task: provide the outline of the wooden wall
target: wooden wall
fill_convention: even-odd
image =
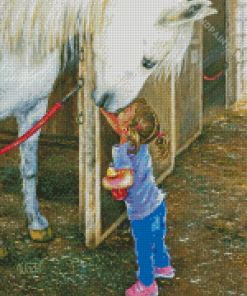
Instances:
[[[225,34],[225,0],[211,0],[213,4],[212,6],[218,10],[218,14],[216,14],[206,17],[205,20],[209,22],[212,26],[214,26],[216,30],[215,32],[220,32],[219,36],[223,34]],[[207,27],[203,27],[203,55],[204,59],[208,54],[218,43],[216,37],[211,33]]]

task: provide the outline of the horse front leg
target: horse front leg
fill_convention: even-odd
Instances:
[[[23,179],[23,183],[24,205],[28,223],[29,233],[32,239],[38,241],[46,241],[52,238],[51,230],[48,226],[48,222],[45,217],[41,215],[37,198],[37,194],[36,189],[38,173],[38,139],[40,134],[40,130],[33,135],[28,139],[20,145],[21,167],[21,174]],[[48,98],[39,100],[35,106],[25,112],[18,112],[16,116],[18,124],[19,137],[21,136],[31,128],[45,115],[48,102]]]

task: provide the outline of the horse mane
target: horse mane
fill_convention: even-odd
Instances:
[[[75,41],[75,37],[84,34],[85,38],[91,32],[98,32],[104,25],[104,13],[108,0],[33,0],[2,0],[0,4],[0,57],[3,52],[18,55],[21,59],[28,56],[28,61],[33,62],[41,62],[46,55],[56,49],[64,46],[65,56],[68,56],[69,51],[74,52],[78,44]]]
[[[160,65],[153,73],[155,81],[160,81],[158,80],[163,79],[166,81],[171,73],[174,72],[174,73],[177,79],[178,78],[181,72],[183,65],[185,70],[186,69],[186,65],[184,57],[188,51],[192,38],[194,30],[194,28],[193,23],[187,23],[182,26],[178,27],[179,33],[177,40],[173,48],[169,53],[163,60]]]
[[[106,28],[114,10],[110,10],[119,0],[26,0],[0,0],[0,62],[3,53],[17,55],[21,61],[25,60],[29,63],[36,64],[42,62],[47,55],[57,49],[60,49],[61,59],[61,63],[64,67],[78,55],[79,44],[79,39],[88,38],[90,33],[97,33]],[[154,73],[154,78],[168,77],[171,71],[175,69],[177,76],[180,74],[183,62],[183,58],[191,41],[193,33],[193,23],[188,23],[178,27],[179,35],[175,44],[167,56],[162,61],[160,65]]]

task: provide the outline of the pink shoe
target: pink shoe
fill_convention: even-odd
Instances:
[[[152,284],[150,286],[146,286],[139,281],[138,281],[128,289],[124,292],[126,292],[126,296],[158,296],[158,286],[155,280],[154,280]]]
[[[176,275],[175,274],[174,270],[172,266],[168,266],[163,268],[155,267],[154,271],[155,273],[155,277],[158,278],[172,278]]]

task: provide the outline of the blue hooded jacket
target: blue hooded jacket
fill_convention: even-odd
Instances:
[[[165,197],[165,193],[162,192],[157,186],[153,175],[153,171],[151,157],[149,153],[147,144],[140,145],[140,149],[137,154],[132,154],[127,151],[131,149],[127,141],[124,145],[117,145],[113,146],[112,153],[113,161],[113,165],[116,170],[117,171],[121,169],[132,169],[134,176],[134,181],[131,187],[127,189],[128,196],[125,200],[127,207],[127,212],[129,220],[141,220],[155,211],[157,207],[161,204]]]

